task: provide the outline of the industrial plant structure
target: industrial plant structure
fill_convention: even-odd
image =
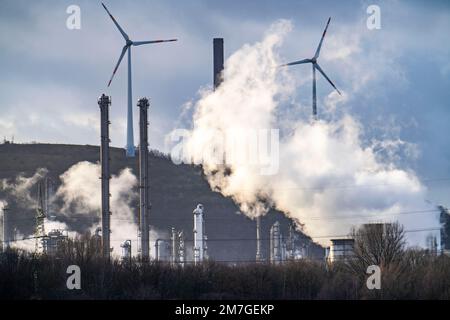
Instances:
[[[8,229],[8,220],[7,222],[8,214],[8,209],[6,205],[2,207],[2,249],[5,250],[9,247]]]
[[[213,41],[213,82],[214,90],[217,89],[222,82],[223,81],[224,59],[224,42],[223,38],[214,38]]]
[[[353,257],[354,253],[354,239],[349,238],[345,239],[330,239],[331,244],[329,248],[327,248],[326,261],[330,263],[341,261],[347,261]]]
[[[184,235],[183,231],[178,231],[174,228],[172,226],[171,233],[171,264],[174,265],[179,265],[183,266],[185,262],[185,254],[184,239]]]
[[[198,204],[196,208],[193,210],[194,220],[194,227],[193,231],[194,235],[194,264],[197,264],[207,259],[207,248],[205,231],[204,224],[204,208],[202,204]]]
[[[149,259],[149,228],[148,217],[151,206],[149,195],[149,184],[148,161],[148,113],[149,103],[147,98],[141,98],[138,102],[138,106],[140,111],[139,124],[140,122],[139,161],[139,179],[140,201],[139,219],[140,223],[140,234],[141,244],[140,248],[141,252],[141,257],[144,261]]]
[[[263,260],[262,248],[261,229],[261,216],[257,216],[259,217],[256,217],[256,262],[262,262]]]
[[[35,252],[44,252],[43,243],[43,239],[46,235],[45,230],[45,224],[44,224],[46,217],[45,206],[44,202],[45,196],[45,192],[44,190],[45,186],[41,180],[37,186],[37,203],[35,219]]]
[[[272,226],[270,230],[270,262],[274,264],[278,264],[282,263],[285,259],[286,257],[286,247],[283,241],[282,233],[281,232],[280,224],[277,220]]]
[[[159,238],[160,239],[156,239],[155,244],[155,260],[159,262],[167,262],[171,260],[171,248],[170,244],[168,240]]]
[[[63,234],[63,230],[55,229],[53,229],[45,235],[45,236],[42,240],[43,253],[47,254],[48,255],[52,255],[56,254],[58,250],[62,245],[68,238],[68,236]]]
[[[98,104],[101,112],[101,123],[100,127],[101,135],[100,160],[101,164],[101,192],[102,232],[102,254],[105,259],[110,259],[111,246],[110,245],[110,214],[111,216],[110,207],[110,152],[109,145],[110,141],[109,136],[109,107],[111,103],[111,98],[103,94],[98,100]]]
[[[126,240],[120,245],[122,249],[122,261],[125,262],[130,262],[132,257],[132,241],[130,240]]]

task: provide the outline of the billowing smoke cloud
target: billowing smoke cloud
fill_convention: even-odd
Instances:
[[[36,197],[33,197],[31,192],[33,187],[42,179],[48,174],[48,170],[44,168],[39,168],[31,177],[27,177],[24,175],[18,175],[14,180],[8,179],[2,179],[0,182],[1,183],[0,190],[6,193],[10,197],[14,198],[14,202],[23,208],[35,207],[37,203]]]
[[[89,231],[93,234],[101,224],[101,179],[101,168],[99,164],[83,161],[72,166],[60,176],[61,184],[50,199],[52,206],[52,216],[45,219],[44,224],[47,232],[55,229],[62,230],[70,237],[74,237],[78,234],[74,229],[80,225],[89,226],[85,231]],[[111,244],[114,248],[113,255],[117,256],[121,254],[121,244],[128,239],[132,241],[132,254],[136,256],[138,245],[137,237],[138,228],[132,208],[132,204],[139,198],[136,191],[137,179],[130,169],[126,168],[117,175],[112,175],[110,181],[111,232]],[[37,183],[43,179],[48,173],[46,169],[39,169],[31,177],[19,176],[12,180],[2,180],[2,189],[8,197],[11,197],[14,203],[19,203],[22,207],[35,210],[37,203],[36,198],[32,191],[36,188]],[[34,235],[23,235],[17,230],[14,235],[17,241],[11,242],[11,246],[29,251],[34,251],[36,239],[25,239]],[[164,233],[152,227],[150,234],[152,242],[158,238],[170,239],[168,233]],[[0,208],[6,205],[6,201],[0,201]]]
[[[271,27],[261,42],[244,46],[230,57],[225,63],[224,82],[216,91],[202,91],[200,99],[193,104],[192,129],[185,135],[182,148],[185,161],[202,162],[204,170],[212,189],[232,198],[249,218],[264,214],[272,207],[278,209],[297,222],[298,226],[315,240],[323,244],[330,238],[347,235],[352,226],[367,222],[381,222],[397,220],[408,230],[439,227],[437,213],[430,212],[433,208],[425,203],[426,190],[412,170],[399,167],[392,159],[392,147],[384,153],[380,150],[393,144],[366,138],[364,129],[360,123],[349,114],[337,114],[328,121],[312,121],[308,119],[292,119],[289,115],[282,117],[284,108],[289,107],[295,88],[287,68],[276,68],[281,63],[276,50],[291,27],[289,21],[279,21]],[[249,140],[243,132],[268,130],[279,129],[280,135],[279,146],[269,143],[271,151],[275,151],[279,165],[275,174],[261,174],[261,156],[256,157],[260,165],[255,165],[255,161],[249,161],[247,150],[257,150],[257,154],[261,155],[261,141]],[[423,245],[428,232],[407,232],[410,245]],[[333,113],[346,99],[332,99],[327,101],[335,107],[326,111]],[[227,147],[231,140],[235,150],[243,150],[238,156]],[[231,152],[234,158],[229,162]],[[396,146],[403,144],[397,140]],[[377,141],[372,144],[365,141]]]
[[[28,177],[22,174],[13,179],[4,179],[0,181],[1,185],[0,189],[6,198],[18,208],[24,209],[26,211],[28,210],[34,213],[38,204],[36,194],[37,184],[45,179],[49,171],[45,168],[39,168],[32,176]],[[35,247],[36,239],[32,238],[33,234],[26,235],[20,232],[16,227],[16,221],[26,219],[25,217],[17,217],[16,211],[8,210],[9,231],[7,237],[10,242],[9,246],[28,251],[34,251]],[[45,228],[47,232],[56,229],[63,230],[70,236],[74,237],[77,233],[70,228],[67,224],[61,221],[58,221],[56,217],[52,217],[51,219],[47,218],[44,221]],[[7,206],[7,202],[6,201],[0,201],[0,209]],[[1,239],[3,239],[3,224],[2,226],[1,235]],[[34,221],[34,218],[30,218],[29,221]]]
[[[101,213],[101,181],[99,178],[101,175],[101,165],[83,161],[74,165],[60,176],[61,184],[56,193],[56,198],[61,199],[63,204],[61,213],[70,216],[77,214],[84,214],[86,218],[94,216],[100,217]],[[137,193],[135,190],[138,181],[136,177],[129,168],[125,168],[117,175],[112,175],[110,182],[110,205],[112,214],[111,219],[111,245],[114,247],[113,254],[120,255],[120,246],[124,241],[128,239],[132,240],[132,253],[136,255],[138,229],[131,206],[132,202],[137,199]],[[93,223],[91,229],[92,234],[101,224]]]

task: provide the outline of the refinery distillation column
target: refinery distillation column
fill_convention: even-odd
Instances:
[[[147,98],[141,98],[137,104],[140,110],[140,130],[139,153],[139,170],[140,178],[139,176],[140,199],[140,226],[141,248],[141,256],[142,260],[148,260],[149,256],[149,231],[148,216],[150,208],[149,193],[148,155],[148,111],[149,103]]]
[[[101,168],[101,181],[102,203],[102,250],[103,258],[110,259],[110,214],[110,193],[109,189],[110,175],[110,163],[109,165],[110,158],[109,141],[110,143],[109,134],[109,107],[111,103],[111,99],[103,93],[98,102],[101,113],[101,148],[100,152]]]
[[[199,263],[205,259],[206,250],[206,246],[204,224],[204,208],[202,204],[198,204],[196,208],[195,208],[193,212],[194,216],[194,227],[193,231],[194,235],[194,263],[195,265]]]
[[[261,216],[257,216],[259,217],[256,217],[256,236],[257,240],[256,247],[257,245],[256,252],[256,260],[257,262],[261,262],[263,259],[261,249]]]

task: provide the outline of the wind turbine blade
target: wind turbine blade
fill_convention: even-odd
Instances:
[[[166,42],[171,42],[179,40],[177,39],[169,39],[167,40],[160,40],[144,41],[137,41],[132,43],[133,46],[137,46],[146,44],[150,44]]]
[[[334,84],[328,77],[320,67],[316,62],[315,67],[325,78],[333,87],[339,94],[340,96],[341,94],[341,93]]]
[[[115,19],[111,14],[105,5],[102,2],[102,5],[107,12],[108,14],[111,18],[118,29],[124,38],[125,40],[129,40],[129,38],[128,36],[121,27]]]
[[[111,77],[108,83],[108,87],[109,87],[119,66],[126,52],[129,47],[128,46],[124,46],[122,50],[121,54],[116,65],[114,69]]]
[[[301,64],[308,63],[312,62],[311,59],[305,59],[297,61],[296,61],[289,63],[281,65],[280,66],[280,67],[287,66],[296,65]]]
[[[327,31],[327,29],[329,25],[331,18],[330,16],[328,20],[325,28],[320,41],[314,56],[314,57],[316,60],[319,56],[322,44]]]

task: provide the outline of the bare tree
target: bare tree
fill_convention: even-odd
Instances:
[[[369,265],[377,265],[383,268],[390,266],[395,262],[401,261],[405,248],[405,235],[403,227],[399,223],[395,222],[396,223],[383,223],[365,224],[357,229],[353,229],[352,236],[355,240],[354,245],[354,258],[350,263],[354,270],[358,272],[364,272]]]

